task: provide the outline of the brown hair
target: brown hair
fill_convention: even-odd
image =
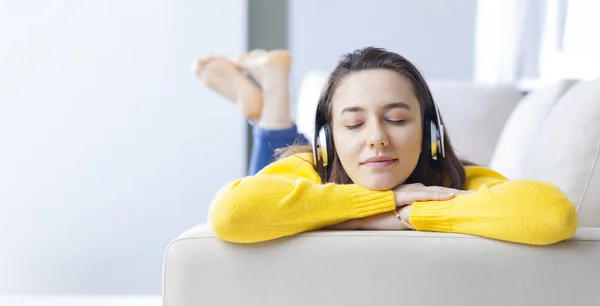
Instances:
[[[421,183],[428,186],[443,186],[458,189],[464,189],[465,181],[465,174],[464,165],[474,165],[467,161],[461,161],[456,155],[451,144],[450,139],[444,129],[444,137],[445,157],[435,160],[431,159],[431,141],[429,120],[437,120],[436,117],[434,101],[427,84],[417,68],[409,61],[400,55],[380,48],[366,47],[343,55],[335,68],[329,76],[325,87],[318,101],[316,121],[322,123],[326,122],[332,127],[332,99],[335,92],[345,77],[352,73],[370,69],[388,69],[396,72],[404,76],[411,82],[414,93],[420,105],[421,111],[423,136],[422,151],[415,169],[404,184]],[[327,182],[342,184],[351,184],[352,181],[344,169],[338,157],[332,140],[333,146],[332,150],[333,156],[329,156],[330,164],[324,171],[318,164],[317,168],[323,181],[328,178]],[[282,158],[299,153],[305,153],[312,152],[312,146],[305,146],[294,145],[278,151],[278,157]]]

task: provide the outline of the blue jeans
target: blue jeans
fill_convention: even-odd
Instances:
[[[260,128],[257,124],[253,126],[253,145],[248,173],[250,175],[254,175],[266,166],[275,161],[275,151],[278,149],[287,147],[291,145],[307,145],[309,143],[305,136],[298,132],[296,125],[293,126],[287,129],[275,130],[271,130]]]

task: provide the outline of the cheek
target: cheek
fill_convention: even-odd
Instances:
[[[343,163],[349,160],[353,159],[357,159],[360,157],[360,153],[363,147],[363,143],[359,137],[354,136],[350,135],[346,131],[342,131],[335,134],[334,139],[337,154],[340,159]]]
[[[417,127],[417,128],[406,129],[401,133],[395,133],[394,139],[393,141],[396,148],[399,148],[404,151],[421,151],[422,140],[422,136],[421,129]]]

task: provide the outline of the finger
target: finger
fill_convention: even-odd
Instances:
[[[447,200],[452,198],[456,196],[456,192],[450,191],[436,191],[432,192],[428,192],[429,200]]]
[[[426,189],[428,190],[441,192],[445,192],[459,194],[467,194],[472,193],[475,191],[469,190],[462,190],[451,188],[439,186],[427,186]]]
[[[440,186],[427,186],[426,185],[425,190],[431,191],[444,192],[453,192],[455,193],[460,191],[460,190],[452,188]]]
[[[413,202],[420,201],[446,200],[453,198],[455,195],[455,193],[449,192],[427,191],[417,191],[413,192],[407,193],[400,202],[405,205],[412,204]]]
[[[427,187],[426,186],[420,183],[413,183],[409,184],[404,184],[400,185],[395,188],[396,190],[405,191],[415,190],[419,190],[425,187]]]

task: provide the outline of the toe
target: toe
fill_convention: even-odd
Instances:
[[[201,73],[206,67],[214,58],[213,56],[204,56],[206,57],[201,57],[197,59],[195,63],[192,67],[192,70],[197,77],[199,77]]]

